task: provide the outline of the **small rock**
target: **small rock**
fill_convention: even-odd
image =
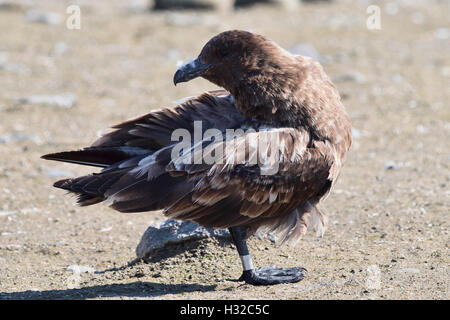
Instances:
[[[169,49],[166,54],[166,57],[170,59],[177,60],[179,60],[180,55],[179,51],[178,51],[174,49]]]
[[[353,127],[352,128],[352,137],[355,139],[360,139],[362,137],[362,133],[357,129]]]
[[[322,62],[323,62],[323,59],[315,48],[315,47],[308,43],[301,43],[294,46],[294,47],[289,50],[292,54],[304,56],[309,57],[317,61]]]
[[[428,128],[425,126],[421,124],[420,124],[416,126],[416,131],[421,134],[426,134],[428,132]]]
[[[116,101],[114,99],[108,98],[103,98],[102,100],[101,98],[100,104],[102,107],[113,108],[117,105]]]
[[[388,170],[398,170],[400,167],[393,161],[388,161],[385,165],[385,169]]]
[[[38,135],[33,134],[19,133],[13,133],[11,134],[6,134],[0,135],[0,143],[11,143],[23,141],[31,141],[37,144],[39,144],[42,142]]]
[[[192,13],[187,13],[171,12],[166,15],[166,20],[167,24],[175,26],[179,26],[183,27],[197,25],[212,25],[217,24],[217,18],[208,15]]]
[[[419,274],[420,272],[420,270],[416,268],[405,268],[397,270],[396,269],[395,273],[410,273]]]
[[[16,211],[0,211],[0,216],[5,216],[12,215],[18,212]]]
[[[16,99],[14,103],[23,104],[34,104],[49,105],[64,108],[71,108],[75,106],[77,102],[77,95],[70,93],[63,93],[65,94],[49,95],[45,94],[41,95],[34,95],[29,97]]]
[[[412,109],[418,108],[417,107],[418,105],[418,101],[414,100],[410,100],[408,103],[408,107]]]
[[[450,66],[445,66],[441,68],[440,72],[443,77],[450,77]]]
[[[25,74],[25,73],[29,73],[31,72],[29,68],[22,64],[18,64],[9,62],[4,60],[0,60],[0,70],[8,71],[9,72]]]
[[[131,13],[144,13],[148,11],[148,1],[146,0],[131,0],[127,5],[127,10]]]
[[[419,25],[424,23],[425,19],[424,15],[420,12],[416,12],[411,15],[411,21],[415,24]]]
[[[20,4],[13,1],[6,1],[8,0],[2,1],[0,0],[0,11],[23,11],[24,9],[23,5]]]
[[[146,259],[156,250],[171,245],[189,241],[196,241],[210,237],[225,238],[229,237],[229,233],[228,230],[221,230],[210,228],[206,228],[201,226],[196,223],[188,221],[177,221],[168,219],[158,227],[152,226],[148,227],[141,239],[141,240],[136,249],[137,258]]]
[[[62,19],[61,15],[57,13],[50,12],[46,12],[35,10],[30,10],[25,13],[25,21],[26,21],[30,23],[40,23],[52,25],[56,25],[61,23]]]
[[[72,265],[67,268],[68,273],[69,272],[76,273],[98,273],[98,271],[93,268],[89,266],[77,265]]]
[[[343,74],[337,76],[333,78],[333,82],[339,83],[340,82],[354,82],[359,83],[361,84],[366,82],[366,78],[362,73],[358,72],[351,72]]]
[[[441,40],[447,40],[450,36],[450,29],[448,28],[439,28],[435,30],[434,33],[435,38]]]
[[[53,53],[58,56],[59,56],[65,53],[68,49],[67,43],[60,41],[56,43],[55,44],[53,49]]]
[[[397,83],[402,83],[404,80],[403,76],[401,74],[397,73],[396,73],[392,76],[392,80]]]
[[[385,8],[386,13],[388,13],[390,15],[395,15],[397,14],[399,10],[399,5],[395,2],[393,1],[386,4],[384,10]]]
[[[54,169],[56,170],[51,170],[46,172],[46,174],[47,176],[52,178],[63,177],[72,177],[75,175],[71,172],[60,170]]]

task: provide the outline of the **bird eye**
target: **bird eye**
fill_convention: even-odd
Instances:
[[[225,48],[221,48],[219,51],[220,56],[223,57],[227,56],[230,52],[229,48],[223,47]]]

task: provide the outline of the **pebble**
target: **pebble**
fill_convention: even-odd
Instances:
[[[441,40],[447,40],[450,36],[450,29],[448,28],[439,28],[435,30],[434,33],[435,38]]]
[[[98,273],[98,271],[93,268],[89,266],[77,265],[72,265],[67,268],[68,273],[69,272],[76,273]]]
[[[397,3],[392,1],[392,2],[387,3],[384,8],[385,12],[390,15],[396,15],[398,13],[399,9],[399,5]]]
[[[20,104],[30,104],[49,105],[62,108],[71,108],[75,106],[77,102],[77,95],[70,93],[65,93],[61,94],[51,95],[47,94],[37,95],[33,95],[29,97],[15,99],[15,103]]]
[[[323,62],[323,59],[315,48],[315,47],[308,43],[301,43],[296,45],[289,50],[289,52],[293,54],[298,55],[309,57],[317,61],[322,62]]]
[[[177,60],[179,60],[180,56],[180,52],[178,50],[174,49],[169,49],[166,53],[166,57],[170,59]]]
[[[0,11],[20,11],[24,10],[23,4],[22,6],[21,4],[14,2],[16,1],[8,1],[4,0],[6,1],[0,1]]]
[[[352,128],[352,137],[355,139],[360,139],[362,137],[362,133],[357,129],[353,127]]]
[[[408,107],[412,109],[418,108],[417,107],[418,105],[418,101],[414,100],[410,100],[408,103]]]
[[[361,84],[366,82],[366,78],[362,73],[358,72],[351,72],[347,73],[341,74],[333,78],[333,82],[339,83],[340,82],[355,82]]]
[[[411,15],[411,21],[415,24],[419,25],[424,23],[425,19],[424,15],[420,12],[416,12]]]
[[[56,25],[61,23],[62,19],[61,15],[57,13],[50,12],[46,12],[35,10],[30,10],[25,13],[25,21],[31,23],[41,23],[51,25]]]
[[[0,70],[8,71],[9,72],[22,74],[26,74],[31,72],[29,68],[22,64],[10,63],[12,62],[4,61],[5,60],[1,61],[0,59]]]
[[[207,25],[216,24],[217,19],[209,16],[196,14],[188,14],[175,12],[171,12],[166,15],[166,21],[168,25],[179,26],[184,27],[196,25]]]
[[[54,170],[50,170],[46,172],[46,174],[47,176],[52,178],[63,177],[73,177],[74,175],[72,172],[55,169]]]
[[[388,170],[398,170],[400,167],[393,161],[388,161],[385,165],[385,169]]]
[[[112,230],[114,228],[110,227],[106,227],[101,229],[100,228],[99,232],[108,232]]]
[[[416,268],[405,268],[397,270],[396,269],[395,273],[410,273],[419,274],[420,272],[420,270]]]
[[[127,5],[127,10],[131,13],[136,13],[138,14],[147,12],[149,10],[148,1],[144,0],[131,0]]]
[[[37,144],[43,143],[42,142],[38,135],[33,134],[19,133],[13,133],[11,134],[6,134],[0,135],[0,143],[11,143],[23,141],[31,141]]]
[[[450,66],[445,66],[440,70],[440,74],[444,77],[450,77]]]
[[[63,54],[68,50],[68,46],[65,42],[59,41],[60,42],[56,42],[53,49],[53,53],[58,56],[62,55]]]
[[[416,126],[416,131],[421,134],[426,134],[428,132],[428,128],[425,126],[420,124]]]
[[[5,216],[12,215],[18,212],[16,211],[0,211],[0,216]]]

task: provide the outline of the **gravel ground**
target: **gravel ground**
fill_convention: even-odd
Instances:
[[[381,9],[381,30],[368,30],[366,9],[372,1],[339,1],[302,5],[297,11],[261,6],[231,12],[144,12],[127,8],[124,1],[83,1],[81,30],[68,30],[65,24],[67,4],[63,1],[40,0],[38,10],[60,14],[60,24],[30,23],[25,18],[31,2],[18,0],[16,6],[0,9],[0,98],[0,299],[371,299],[445,299],[449,298],[450,110],[449,1],[373,1]],[[163,106],[173,106],[173,101],[215,88],[212,84],[200,79],[175,88],[171,82],[177,61],[196,56],[205,42],[220,31],[237,28],[250,30],[270,37],[287,49],[306,43],[319,52],[327,72],[335,80],[354,125],[354,144],[339,182],[325,204],[330,216],[330,226],[322,239],[308,233],[296,247],[276,247],[269,240],[251,238],[250,247],[256,265],[303,266],[308,269],[307,277],[300,283],[267,287],[255,287],[232,281],[240,276],[241,268],[237,254],[229,242],[213,240],[182,244],[160,252],[148,263],[134,261],[136,246],[148,225],[165,220],[160,213],[128,214],[115,212],[104,205],[81,208],[74,206],[74,198],[50,186],[56,179],[88,173],[92,168],[42,161],[39,157],[46,153],[83,147],[91,143],[100,131],[121,121]],[[70,94],[58,105],[24,103],[23,97]],[[70,272],[84,265],[84,273]]]

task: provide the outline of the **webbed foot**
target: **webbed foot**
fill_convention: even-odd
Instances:
[[[239,279],[239,281],[244,281],[249,284],[256,285],[272,285],[286,283],[293,283],[298,282],[303,279],[305,275],[304,275],[303,271],[307,269],[300,266],[299,267],[285,268],[269,267],[265,267],[257,269],[248,270],[244,271],[242,275]]]

